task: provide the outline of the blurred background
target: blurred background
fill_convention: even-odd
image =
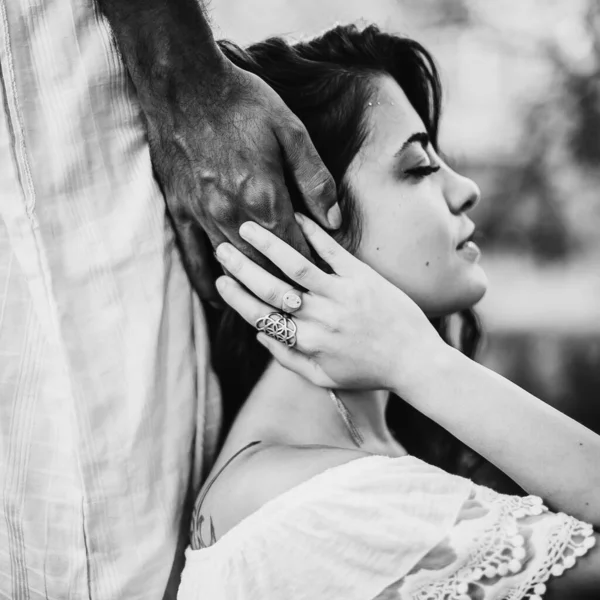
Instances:
[[[441,69],[446,97],[440,145],[452,165],[478,182],[484,199],[472,215],[482,233],[483,265],[490,278],[490,290],[478,307],[488,334],[480,360],[600,433],[600,168],[600,0],[504,0],[495,3],[476,0],[224,0],[213,0],[211,11],[217,35],[245,44],[275,34],[298,39],[316,34],[338,22],[378,23],[385,30],[414,37],[433,53]]]

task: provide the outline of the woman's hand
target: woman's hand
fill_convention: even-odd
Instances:
[[[308,291],[303,294],[303,303],[293,317],[297,325],[297,345],[291,349],[261,333],[259,337],[280,363],[320,386],[391,390],[503,471],[529,493],[543,497],[547,505],[600,527],[600,436],[498,375],[445,344],[417,305],[404,293],[344,250],[318,226],[305,217],[298,219],[304,235],[322,258],[332,267],[334,274],[328,275],[274,235],[253,223],[245,223],[240,229],[241,236],[274,263],[288,276]],[[247,258],[229,243],[218,247],[218,256],[225,267],[261,300],[254,297],[232,278],[222,276],[216,284],[224,299],[250,323],[281,307],[282,296],[291,288]],[[596,580],[590,580],[589,589],[597,589]]]
[[[408,392],[412,384],[427,375],[427,366],[436,353],[448,347],[441,339],[420,308],[404,293],[341,247],[322,229],[306,217],[297,214],[297,220],[306,238],[316,251],[332,268],[333,274],[327,274],[276,236],[253,222],[246,222],[240,228],[240,236],[268,258],[292,280],[307,291],[302,293],[303,305],[293,316],[297,329],[297,343],[292,349],[260,332],[258,338],[281,364],[323,387],[389,389],[402,394]],[[290,290],[290,286],[269,273],[246,257],[231,244],[223,243],[217,249],[217,258],[228,271],[259,299],[253,296],[231,277],[223,276],[217,280],[217,287],[224,300],[236,310],[251,324],[271,312],[281,311],[283,295]]]

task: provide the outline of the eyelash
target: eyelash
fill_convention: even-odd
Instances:
[[[405,171],[405,173],[417,179],[422,179],[427,176],[435,173],[440,170],[440,166],[439,165],[435,166],[428,166],[418,167],[411,169]]]

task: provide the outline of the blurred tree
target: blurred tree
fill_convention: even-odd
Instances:
[[[407,9],[422,22],[421,24],[433,29],[456,28],[472,28],[474,25],[474,3],[470,0],[453,0],[441,2],[438,0],[398,0],[398,4],[403,14]]]
[[[489,351],[485,362],[494,369],[508,374],[510,379],[534,395],[542,399],[600,434],[600,371],[598,367],[600,360],[600,340],[596,335],[584,336],[567,336],[540,332],[536,334],[526,333],[498,333],[488,340]]]
[[[600,221],[600,176],[597,167],[600,162],[600,4],[595,0],[587,0],[588,8],[581,13],[581,21],[565,39],[552,32],[538,41],[538,53],[551,69],[552,76],[548,79],[546,92],[532,101],[522,113],[521,136],[516,148],[514,161],[507,164],[472,164],[466,166],[474,177],[484,182],[488,201],[479,214],[481,232],[490,248],[525,254],[542,261],[564,260],[581,251],[586,252],[598,245]],[[571,47],[576,42],[579,50],[574,54]]]
[[[585,30],[590,42],[590,49],[588,60],[582,65],[570,65],[557,52],[554,60],[562,72],[565,83],[567,96],[571,98],[578,109],[575,113],[569,140],[574,157],[583,164],[596,167],[600,164],[600,2],[590,0],[585,22]]]

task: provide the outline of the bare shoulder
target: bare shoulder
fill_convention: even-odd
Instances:
[[[331,468],[372,455],[364,451],[323,446],[298,446],[268,445],[236,460],[223,471],[205,497],[199,514],[194,515],[196,536],[200,541],[196,546],[203,547],[211,545],[231,529],[266,503],[287,491]]]

